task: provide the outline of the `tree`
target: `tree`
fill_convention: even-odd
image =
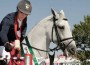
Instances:
[[[80,44],[84,43],[82,44],[89,44],[90,46],[90,16],[84,16],[84,21],[80,21],[80,24],[76,24],[75,23],[74,28],[72,32],[75,39],[76,43]]]
[[[73,28],[72,33],[74,37],[78,47],[81,47],[83,48],[80,48],[84,51],[82,52],[78,52],[77,57],[78,55],[78,58],[82,61],[88,58],[90,58],[90,52],[89,52],[85,50],[85,46],[83,47],[81,45],[82,44],[88,44],[90,48],[90,16],[86,15],[88,16],[84,16],[84,20],[82,22],[81,20],[79,24],[75,24],[74,26],[74,30]]]

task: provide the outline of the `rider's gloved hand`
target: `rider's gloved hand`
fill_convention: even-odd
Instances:
[[[14,45],[12,43],[6,42],[4,46],[5,47],[5,51],[10,52],[12,49]]]
[[[15,50],[20,51],[20,40],[15,40],[14,45],[15,43],[14,49],[17,49]]]

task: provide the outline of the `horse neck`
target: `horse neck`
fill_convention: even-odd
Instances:
[[[45,19],[41,21],[29,32],[28,37],[31,44],[33,46],[37,48],[47,50],[49,46],[51,39],[51,35],[53,22],[49,21],[46,19]]]
[[[49,48],[49,47],[51,40],[52,24],[53,24],[53,23],[47,19],[45,19],[41,21],[35,26],[34,27],[29,33],[28,36],[29,41],[31,45],[32,46],[36,48],[44,50],[48,50]],[[39,57],[41,53],[41,56],[45,57],[46,55],[46,53],[43,53],[40,51],[39,50],[40,54],[37,52],[38,51],[33,49],[34,52],[37,57]]]

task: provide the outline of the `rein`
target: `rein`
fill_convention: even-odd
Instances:
[[[55,50],[60,50],[58,49],[53,48],[55,49],[51,49],[48,51],[40,49],[37,48],[30,45],[31,46],[27,45],[29,44],[21,43],[22,44],[34,49],[45,52],[49,52]],[[26,37],[25,36],[25,38],[26,38]]]
[[[27,45],[29,44],[21,43],[22,44],[27,46],[34,49],[45,52],[50,52],[45,50],[39,49],[37,48],[30,45],[30,46]]]

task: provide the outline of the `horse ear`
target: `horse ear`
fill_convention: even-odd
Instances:
[[[61,10],[59,14],[60,14],[61,17],[62,15],[65,19],[65,15],[63,10]]]
[[[51,11],[52,13],[55,18],[59,17],[57,12],[53,9],[51,7]]]
[[[54,17],[55,15],[55,13],[53,9],[51,7],[51,11],[53,15]]]

